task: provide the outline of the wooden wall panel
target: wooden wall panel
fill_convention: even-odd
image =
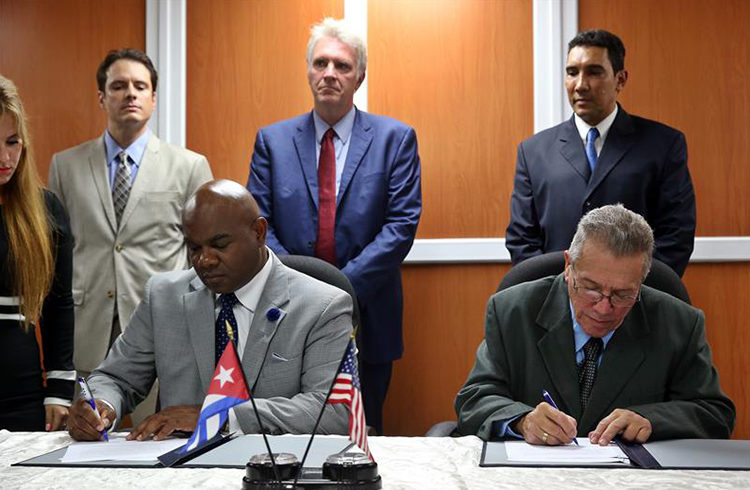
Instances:
[[[381,0],[368,2],[369,70],[369,108],[371,112],[395,117],[416,128],[422,165],[423,214],[418,232],[418,238],[478,237],[503,237],[509,218],[509,201],[513,181],[516,144],[533,133],[533,87],[532,6],[529,0],[514,0],[490,2],[475,0],[454,1],[450,0],[412,1],[408,0]]]
[[[394,363],[393,377],[384,412],[384,430],[387,435],[423,435],[432,424],[445,420],[456,420],[452,402],[474,364],[476,350],[484,336],[484,317],[487,300],[495,291],[509,265],[474,265],[402,266],[405,295],[404,313],[405,329],[404,333],[405,351],[403,358]]]
[[[37,165],[42,179],[46,181],[52,154],[102,134],[106,124],[106,118],[98,104],[95,71],[108,50],[127,47],[145,49],[145,0],[0,0],[0,73],[14,81],[18,87],[30,118],[31,130]]]
[[[735,403],[737,410],[737,419],[733,437],[741,439],[750,439],[750,357],[747,352],[750,348],[750,337],[747,325],[750,318],[750,304],[747,299],[750,294],[750,263],[727,263],[723,264],[692,264],[688,268],[684,279],[694,305],[705,312],[707,337],[712,349],[714,361],[720,376],[721,386],[724,391]]]
[[[747,136],[750,125],[750,92],[747,81],[750,76],[750,3],[746,0],[707,1],[702,0],[608,0],[579,0],[579,24],[581,28],[606,28],[621,37],[626,47],[625,65],[631,76],[620,100],[628,111],[664,122],[680,129],[687,135],[689,164],[696,190],[698,213],[697,235],[750,235],[750,199],[746,196],[750,177],[750,140]]]
[[[187,5],[187,147],[207,156],[215,177],[232,179],[243,184],[247,182],[255,135],[259,128],[276,121],[294,116],[312,109],[312,99],[306,76],[306,47],[310,26],[328,16],[343,17],[343,0],[278,0],[274,1],[204,0],[190,0]]]

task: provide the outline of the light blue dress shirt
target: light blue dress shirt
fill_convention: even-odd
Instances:
[[[113,189],[116,172],[117,167],[119,163],[117,157],[123,150],[127,153],[129,162],[131,166],[131,187],[137,175],[150,135],[150,130],[147,130],[139,137],[126,149],[122,149],[106,130],[104,134],[104,140],[106,151],[106,155],[110,188]]]

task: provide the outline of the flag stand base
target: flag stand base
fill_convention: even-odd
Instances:
[[[243,490],[290,489],[342,490],[346,489],[369,490],[377,490],[382,488],[382,480],[378,473],[377,463],[371,462],[363,453],[351,453],[335,454],[328,457],[322,468],[303,468],[300,478],[294,486],[294,479],[299,467],[299,463],[294,455],[287,453],[274,454],[276,468],[279,473],[280,483],[276,478],[270,458],[265,454],[253,456],[246,466],[246,475],[243,479]]]

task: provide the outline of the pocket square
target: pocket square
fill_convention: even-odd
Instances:
[[[286,362],[289,360],[276,352],[273,352],[272,355],[272,361],[281,362]]]

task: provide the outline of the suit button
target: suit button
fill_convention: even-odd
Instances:
[[[110,290],[111,291],[107,291],[107,296],[109,299],[113,299],[115,295],[114,296],[114,292]]]
[[[121,252],[123,249],[123,245],[118,243],[115,247],[115,249],[117,252]]]
[[[314,244],[312,241],[308,241],[307,244],[308,248],[312,248]]]

